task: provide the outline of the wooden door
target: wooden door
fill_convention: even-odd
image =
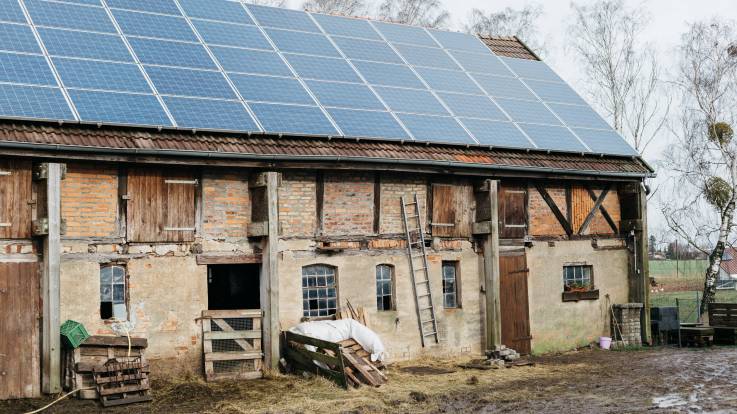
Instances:
[[[31,161],[25,160],[6,159],[0,161],[0,239],[26,239],[31,238],[31,210],[32,174]]]
[[[526,257],[524,253],[515,255],[500,255],[500,296],[502,339],[503,344],[517,351],[521,354],[529,354],[531,350],[531,342],[528,301],[528,285],[527,281],[528,271],[526,264]]]
[[[40,293],[38,263],[0,263],[0,399],[28,398],[40,396],[39,323]]]

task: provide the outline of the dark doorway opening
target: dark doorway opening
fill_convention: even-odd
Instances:
[[[256,309],[260,309],[260,264],[231,264],[227,265],[208,265],[208,310]]]

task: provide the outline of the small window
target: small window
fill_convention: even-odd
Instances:
[[[123,321],[128,319],[127,302],[127,288],[125,267],[118,265],[109,265],[101,268],[100,273],[100,315],[102,319],[114,319]]]
[[[389,265],[378,265],[376,268],[376,281],[377,303],[377,309],[380,311],[389,311],[395,309],[393,295],[394,277],[393,266]]]
[[[443,261],[442,266],[443,290],[444,308],[460,308],[460,299],[458,281],[458,262],[452,261]]]
[[[568,265],[563,267],[564,287],[565,292],[580,292],[589,291],[594,289],[592,266],[588,265]]]
[[[325,265],[310,265],[302,268],[303,308],[303,317],[320,317],[333,315],[336,313],[337,305],[336,272],[334,267]]]

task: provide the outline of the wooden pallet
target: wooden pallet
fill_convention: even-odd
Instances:
[[[690,346],[711,346],[714,341],[714,328],[708,327],[681,327],[681,339],[683,345]]]
[[[729,327],[714,327],[714,343],[721,345],[737,345],[737,328]]]
[[[102,369],[93,369],[93,376],[101,404],[106,407],[151,401],[150,390],[148,375],[144,369],[144,365],[140,361],[132,362],[121,362],[113,359],[107,362]]]
[[[213,381],[223,379],[255,379],[263,377],[262,363],[263,357],[261,324],[262,310],[207,310],[202,312],[203,346],[206,381]]]

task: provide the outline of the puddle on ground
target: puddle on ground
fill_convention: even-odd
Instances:
[[[689,401],[685,399],[681,396],[677,394],[669,394],[667,395],[653,398],[653,404],[658,408],[665,409],[679,407],[689,404]]]

